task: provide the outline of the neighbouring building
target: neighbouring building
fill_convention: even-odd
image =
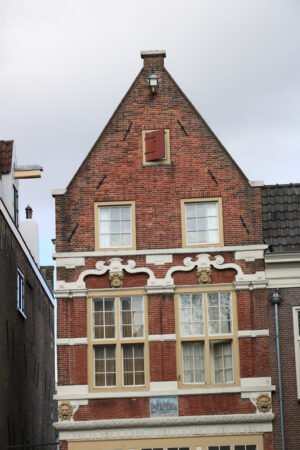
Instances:
[[[53,405],[53,398],[55,382],[54,361],[54,297],[39,269],[37,223],[30,217],[32,208],[27,208],[28,219],[19,224],[18,201],[19,179],[40,177],[41,166],[17,166],[15,157],[13,141],[0,141],[0,340],[1,358],[0,381],[0,447],[16,446],[52,443],[56,440],[52,424],[55,419],[55,411]]]
[[[144,66],[66,189],[53,190],[56,203],[57,328],[58,384],[55,398],[58,402],[59,421],[55,424],[63,450],[125,449],[214,450],[274,450],[272,396],[275,387],[271,378],[269,317],[270,307],[266,285],[262,215],[261,184],[249,181],[164,67],[165,51],[141,51]]]
[[[287,185],[267,185],[262,187],[263,227],[264,239],[268,247],[265,256],[265,266],[270,292],[278,291],[281,298],[278,308],[278,316],[281,368],[285,448],[289,450],[295,450],[300,448],[300,383],[300,184],[291,184]],[[274,307],[270,304],[269,309],[271,364],[272,381],[278,386],[278,379]],[[273,406],[276,418],[274,422],[275,450],[281,450],[281,436],[279,394],[277,389],[273,402]]]

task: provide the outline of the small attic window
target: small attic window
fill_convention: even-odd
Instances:
[[[143,130],[142,133],[143,155],[143,165],[170,164],[170,135],[168,129],[160,129],[158,130]]]

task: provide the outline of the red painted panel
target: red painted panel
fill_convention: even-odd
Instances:
[[[155,131],[146,133],[145,137],[146,147],[146,151],[145,153],[147,162],[165,158],[165,134],[164,130],[157,130]]]

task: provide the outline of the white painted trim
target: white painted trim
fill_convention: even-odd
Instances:
[[[238,332],[238,336],[239,338],[250,337],[252,338],[269,336],[269,331],[268,329],[265,329],[261,330],[239,330]]]
[[[59,435],[60,440],[121,439],[167,437],[222,435],[251,434],[259,434],[272,431],[272,422],[274,419],[274,413],[258,413],[254,414],[244,414],[193,416],[170,417],[127,419],[101,420],[87,421],[62,421],[54,423],[55,429],[59,431]]]
[[[171,254],[160,255],[160,254],[152,254],[150,255],[146,255],[146,264],[163,265],[167,263],[172,263],[173,261],[173,255]]]
[[[180,425],[169,427],[164,426],[159,428],[159,426],[143,428],[132,428],[128,430],[124,429],[116,428],[96,430],[83,430],[59,431],[59,440],[74,441],[75,440],[85,441],[89,440],[98,441],[96,440],[137,439],[168,438],[173,437],[208,436],[245,435],[269,433],[273,431],[272,423],[274,415],[267,422],[259,423],[243,423],[215,425],[209,424],[195,426],[184,426]]]
[[[241,251],[264,250],[268,249],[268,245],[262,244],[256,245],[234,246],[218,246],[213,247],[178,248],[158,249],[136,250],[115,250],[83,252],[69,252],[53,253],[53,259],[73,257],[92,257],[115,256],[133,256],[167,254],[188,254],[214,252],[230,252]]]
[[[32,256],[22,236],[17,228],[14,223],[1,199],[0,200],[0,210],[19,244],[21,248],[32,268],[35,274],[43,288],[49,300],[54,307],[55,301],[53,295],[41,273]]]
[[[253,187],[260,187],[264,186],[264,181],[262,180],[252,180],[254,181],[249,181],[250,186]]]
[[[271,289],[280,288],[285,288],[300,287],[300,278],[282,278],[272,279],[268,278],[268,283],[267,288]]]
[[[162,341],[160,342],[167,341],[176,341],[176,334],[165,334],[161,335],[158,334],[154,335],[148,335],[148,341],[151,342],[157,342]]]
[[[67,189],[55,189],[51,191],[51,193],[53,197],[56,196],[64,195],[67,191]]]
[[[64,267],[68,269],[72,269],[76,267],[86,266],[85,265],[85,258],[81,257],[75,257],[73,258],[61,258],[56,261],[56,266],[59,267]]]
[[[250,262],[254,261],[258,259],[263,259],[264,257],[264,251],[262,250],[253,250],[251,251],[247,250],[244,250],[240,251],[236,251],[234,256],[235,260],[244,260],[248,262]]]
[[[267,264],[276,263],[296,262],[300,262],[300,255],[299,251],[294,253],[281,253],[283,254],[275,253],[266,253],[265,256],[265,260]]]
[[[87,337],[83,337],[81,338],[59,338],[56,340],[56,344],[59,345],[86,345],[88,344],[88,340]]]
[[[55,400],[70,400],[112,398],[134,398],[159,396],[170,395],[178,396],[181,395],[199,395],[212,394],[235,393],[244,393],[271,392],[275,390],[275,386],[271,385],[271,378],[265,377],[259,377],[255,378],[240,378],[241,386],[204,387],[191,389],[178,389],[176,381],[164,382],[150,383],[150,391],[105,391],[104,389],[98,392],[88,392],[88,385],[57,386],[57,393],[54,397]]]

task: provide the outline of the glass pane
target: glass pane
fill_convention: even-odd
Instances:
[[[133,385],[133,373],[124,373],[124,385]]]
[[[132,297],[132,309],[136,310],[141,309],[139,310],[143,309],[143,301],[142,297]]]
[[[180,306],[181,308],[186,307],[190,307],[191,303],[191,299],[189,294],[183,294],[181,295],[180,296]]]
[[[131,301],[130,297],[122,298],[121,300],[122,310],[130,310],[131,305]]]
[[[198,241],[198,233],[196,232],[187,232],[187,239],[188,243],[197,243]]]
[[[111,246],[116,247],[121,246],[121,242],[120,235],[118,234],[115,234],[111,235]]]
[[[107,374],[106,381],[107,379],[107,386],[115,386],[116,384],[116,377],[115,373],[109,373],[111,374]]]
[[[102,311],[103,309],[103,300],[97,300],[99,301],[94,301],[94,311]]]
[[[96,327],[94,331],[94,335],[95,339],[103,339],[104,337],[104,328],[102,327]]]
[[[188,218],[197,216],[196,215],[196,208],[194,203],[187,203],[186,205],[185,203],[186,213],[186,217]]]
[[[113,206],[111,207],[110,208],[110,218],[112,221],[115,220],[120,220],[121,216],[120,218],[120,209],[122,209],[118,206]]]
[[[127,246],[131,246],[131,234],[122,234],[121,239],[121,243],[122,247]]]
[[[211,230],[212,229],[217,230],[218,228],[218,218],[216,217],[208,217],[207,220],[207,228]]]
[[[144,373],[142,372],[138,372],[140,373],[136,373],[135,378],[135,384],[138,385],[143,385],[145,384],[144,377]]]
[[[105,386],[105,375],[103,374],[96,374],[95,377],[95,385],[98,386]]]
[[[100,246],[103,247],[110,247],[110,236],[108,235],[101,235],[100,238]]]
[[[100,222],[109,220],[109,207],[102,207],[98,208],[100,209]]]
[[[187,221],[187,231],[196,231],[197,229],[196,223],[196,219],[194,218],[188,218]]]
[[[204,202],[199,203],[195,204],[196,208],[196,213],[197,217],[205,217],[206,215],[206,203]]]
[[[208,234],[207,237],[207,241],[212,243],[215,242],[219,242],[219,231],[217,230],[210,230],[206,233]]]
[[[121,224],[121,232],[124,233],[131,233],[131,222],[129,221],[122,221]]]
[[[104,221],[102,222],[101,220],[100,229],[100,233],[103,234],[109,234],[110,232],[110,222],[106,221],[104,223]]]
[[[131,206],[125,206],[121,207],[121,216],[122,220],[125,220],[130,221],[131,217],[129,216],[131,216],[130,212],[131,210]]]
[[[121,230],[121,225],[120,221],[112,221],[111,224],[111,233],[115,233],[119,234]]]
[[[144,335],[144,330],[142,325],[137,326],[136,324],[134,327],[133,325],[133,337],[143,337]]]

